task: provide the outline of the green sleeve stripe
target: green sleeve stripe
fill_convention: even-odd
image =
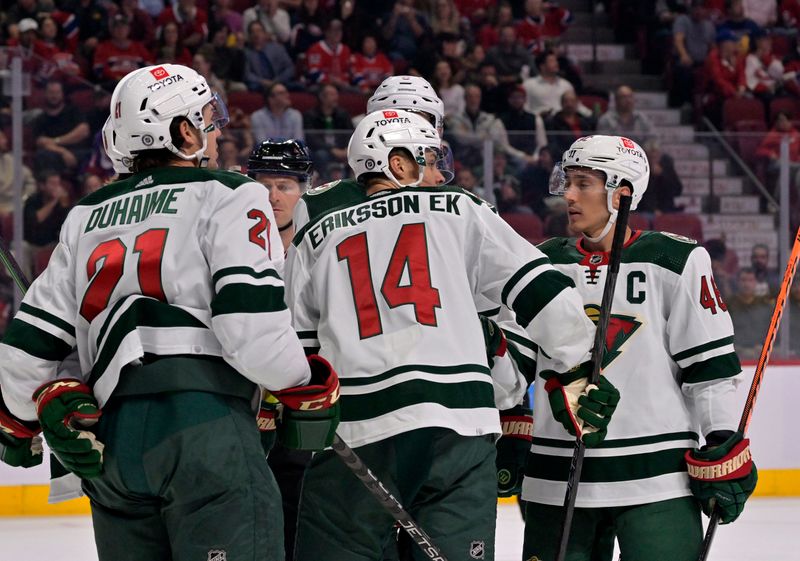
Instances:
[[[511,331],[507,331],[504,329],[503,331],[507,339],[512,342],[519,346],[525,347],[534,353],[534,354],[538,352],[538,346],[530,340]]]
[[[277,279],[281,278],[277,271],[271,268],[266,269],[262,271],[257,271],[252,268],[244,266],[238,266],[221,269],[214,273],[212,277],[212,282],[214,286],[222,278],[233,275],[246,275],[256,279],[261,279],[267,277],[272,277]]]
[[[604,440],[596,449],[605,449],[622,448],[654,444],[671,441],[686,440],[690,440],[699,441],[699,436],[696,432],[690,431],[684,431],[684,432],[668,433],[644,437],[629,438],[609,440]],[[534,445],[566,449],[570,449],[574,448],[575,440],[565,440],[534,437],[532,443]]]
[[[517,365],[518,371],[524,376],[528,384],[529,385],[534,382],[536,373],[536,361],[522,354],[513,343],[509,343],[507,349],[512,359]]]
[[[76,334],[74,326],[62,319],[39,308],[34,307],[26,303],[22,303],[19,310],[51,324],[67,333],[74,338]]]
[[[149,298],[139,298],[110,325],[107,338],[103,341],[101,332],[97,341],[99,351],[89,379],[89,385],[95,384],[109,366],[124,338],[138,327],[167,328],[183,327],[208,329],[208,327],[188,312],[164,302]]]
[[[341,421],[346,422],[364,421],[397,411],[402,408],[418,404],[433,403],[452,409],[495,408],[492,383],[487,382],[464,382],[456,384],[445,384],[416,379],[404,382],[379,391],[366,394],[341,396]]]
[[[22,320],[14,318],[10,323],[3,339],[3,343],[16,348],[39,359],[47,361],[61,361],[69,355],[73,347],[62,339]]]
[[[306,356],[307,357],[311,355],[315,355],[319,353],[320,349],[320,347],[305,347],[304,345],[303,349]]]
[[[296,333],[299,339],[317,339],[318,337],[318,332],[316,331],[311,330],[309,331],[297,331]]]
[[[585,457],[580,482],[602,483],[607,482],[624,482],[655,477],[675,473],[686,473],[686,465],[684,455],[687,449],[683,447],[661,451],[613,457]],[[554,456],[536,453],[529,453],[526,468],[526,476],[553,481],[565,481],[570,468],[571,456]]]
[[[478,315],[491,318],[497,316],[500,312],[501,307],[496,308],[484,311],[480,311]]]
[[[388,379],[394,376],[410,372],[419,372],[433,374],[441,374],[445,375],[450,374],[475,373],[490,375],[490,371],[485,365],[473,364],[466,364],[450,366],[436,366],[417,364],[410,364],[388,370],[380,374],[374,376],[354,378],[340,378],[340,384],[344,387],[355,387],[368,385],[380,382]]]
[[[738,356],[733,352],[694,363],[682,369],[681,380],[681,384],[691,384],[733,377],[741,372],[741,367]]]
[[[512,307],[517,314],[516,321],[523,327],[527,327],[540,311],[558,296],[564,289],[576,287],[570,278],[555,270],[548,270],[534,278],[517,296]]]
[[[212,317],[221,315],[238,313],[243,314],[274,312],[287,310],[284,298],[284,288],[280,286],[264,285],[258,286],[236,283],[225,285],[214,298],[211,304]]]
[[[732,336],[727,337],[712,341],[706,343],[680,352],[676,354],[672,357],[675,362],[679,362],[686,359],[699,354],[728,345],[732,345],[734,340]]]
[[[542,265],[549,263],[549,260],[545,257],[537,259],[530,262],[521,268],[515,273],[513,274],[504,287],[501,293],[501,299],[502,303],[507,305],[507,299],[509,294],[520,280],[533,269]]]

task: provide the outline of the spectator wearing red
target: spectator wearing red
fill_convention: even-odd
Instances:
[[[131,25],[130,38],[141,43],[147,48],[151,48],[155,39],[155,25],[153,20],[148,13],[139,7],[137,0],[120,0],[118,13],[127,17]]]
[[[365,35],[362,41],[361,52],[352,55],[352,83],[364,92],[372,92],[387,77],[393,73],[393,67],[387,56],[382,52],[378,50],[378,45],[375,36],[371,35]]]
[[[492,46],[496,45],[499,39],[499,32],[502,27],[506,25],[513,25],[513,11],[511,6],[508,2],[503,1],[494,9],[494,13],[489,22],[482,25],[479,29],[477,35],[477,40],[484,50],[488,50]]]
[[[167,7],[162,11],[157,20],[157,27],[162,27],[169,22],[174,22],[179,26],[180,34],[186,47],[190,49],[195,49],[205,42],[208,36],[208,13],[203,9],[196,6],[197,0],[177,0],[177,2]]]
[[[757,156],[767,159],[772,163],[776,163],[780,157],[780,149],[781,143],[784,137],[788,137],[789,141],[789,157],[792,162],[800,162],[800,132],[795,128],[790,119],[788,114],[784,112],[779,112],[776,116],[773,128],[767,134],[762,141],[756,152]]]
[[[747,56],[745,64],[745,72],[747,89],[755,95],[764,99],[770,99],[782,89],[782,85],[785,78],[795,78],[791,72],[786,77],[782,61],[772,53],[772,38],[763,31],[754,36],[754,47],[752,52]]]
[[[719,105],[725,99],[741,96],[746,90],[745,67],[745,60],[739,50],[736,36],[732,32],[723,29],[717,35],[717,46],[711,50],[706,61],[706,73],[710,80],[712,100],[710,104]]]
[[[103,82],[115,82],[130,72],[149,64],[151,57],[144,45],[129,38],[130,30],[130,23],[125,15],[117,14],[111,22],[111,39],[100,43],[95,50],[94,65],[94,75]]]
[[[455,0],[455,4],[460,13],[468,17],[473,27],[485,23],[488,18],[490,10],[495,4],[496,0]]]
[[[174,22],[168,22],[159,29],[157,43],[153,53],[153,59],[157,64],[166,63],[180,64],[186,66],[191,66],[192,60],[192,56],[190,52],[183,44],[180,37],[180,31],[178,25]]]
[[[72,76],[81,76],[82,70],[75,58],[73,53],[67,51],[63,40],[60,34],[60,26],[52,17],[46,16],[41,19],[40,39],[35,42],[34,52],[43,58],[44,72],[47,77],[58,74],[63,77]]]
[[[41,44],[38,33],[39,26],[36,20],[31,18],[24,18],[16,24],[15,35],[8,39],[7,44],[10,48],[11,53],[19,56],[22,60],[23,71],[31,74],[37,76],[42,69],[42,59]],[[13,25],[11,32],[14,33]]]
[[[543,42],[549,38],[558,38],[565,32],[572,21],[572,15],[570,11],[552,2],[543,2],[543,0],[525,0],[525,16],[522,21],[517,24],[517,34],[521,42],[533,53],[538,53],[543,47]]]
[[[784,25],[790,28],[796,28],[800,27],[800,0],[784,0],[781,5],[781,13],[780,15]]]
[[[339,88],[350,88],[350,76],[349,65],[351,54],[350,48],[342,43],[343,30],[341,20],[333,19],[328,24],[325,30],[324,38],[310,47],[306,54],[309,83],[316,84],[325,82],[333,84]]]

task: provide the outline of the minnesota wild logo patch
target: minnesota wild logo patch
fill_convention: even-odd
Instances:
[[[605,348],[603,358],[602,368],[606,368],[622,352],[620,349],[632,336],[643,323],[632,316],[612,313],[609,319],[609,323],[605,339]],[[584,305],[585,312],[593,323],[597,324],[600,316],[600,307],[593,304]]]

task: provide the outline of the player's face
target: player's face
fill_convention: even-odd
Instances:
[[[426,186],[437,186],[445,183],[445,178],[437,166],[437,155],[433,152],[426,152],[426,164],[423,170],[423,177],[421,185]]]
[[[579,168],[566,170],[564,198],[567,202],[568,218],[570,229],[586,233],[591,236],[601,231],[606,224],[609,218],[605,185],[605,179],[602,173],[594,170]]]
[[[217,168],[218,153],[217,140],[220,135],[220,131],[217,127],[213,127],[213,130],[207,132],[206,137],[207,147],[206,145],[205,155],[208,159],[208,166],[212,168]],[[214,111],[212,106],[209,104],[203,108],[204,123],[211,123]]]
[[[299,182],[293,177],[289,176],[279,176],[263,174],[259,174],[256,179],[265,186],[269,192],[269,197],[278,227],[281,228],[289,224],[292,220],[294,208],[302,193]]]

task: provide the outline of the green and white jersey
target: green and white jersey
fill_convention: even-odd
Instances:
[[[530,341],[526,332],[515,320],[514,313],[505,306],[498,306],[477,293],[475,300],[478,313],[495,321],[503,330],[507,339],[507,353],[502,357],[495,357],[491,372],[494,389],[496,407],[501,410],[508,409],[520,403],[535,375],[535,365],[536,346]],[[364,186],[352,179],[346,179],[330,182],[308,190],[298,202],[295,208],[293,221],[298,232],[307,223],[335,210],[368,201]],[[480,198],[470,195],[477,202]]]
[[[85,379],[93,388],[101,406],[110,398],[123,368],[148,354],[205,356],[212,360],[224,359],[250,381],[275,390],[307,383],[310,374],[303,350],[291,326],[282,282],[283,250],[266,192],[261,184],[237,173],[174,166],[145,172],[107,186],[80,201],[69,214],[47,269],[32,285],[0,345],[0,377],[4,399],[13,413],[26,421],[37,418],[31,396],[40,385],[56,377],[57,364],[76,346]]]
[[[733,328],[727,309],[717,290],[706,250],[687,238],[659,232],[634,232],[623,251],[606,342],[603,373],[620,391],[621,397],[604,442],[597,448],[587,449],[577,500],[577,507],[606,507],[642,504],[690,495],[684,452],[698,446],[699,437],[716,430],[735,430],[738,422],[735,395],[741,369],[733,347]],[[562,505],[574,440],[552,417],[545,392],[535,392],[534,436],[523,488],[523,499],[553,505]],[[539,245],[557,269],[575,281],[587,313],[598,318],[607,267],[608,254],[587,252],[576,239],[556,238]]]
[[[287,256],[286,295],[295,326],[307,352],[318,352],[332,363],[341,380],[341,437],[352,446],[361,446],[422,427],[445,427],[467,436],[501,433],[476,300],[513,309],[518,324],[551,357],[554,370],[565,370],[587,359],[594,327],[584,312],[571,280],[556,271],[544,254],[519,236],[484,203],[461,189],[411,187],[384,191],[340,204],[314,216],[298,230]],[[558,322],[564,330],[551,329]]]

